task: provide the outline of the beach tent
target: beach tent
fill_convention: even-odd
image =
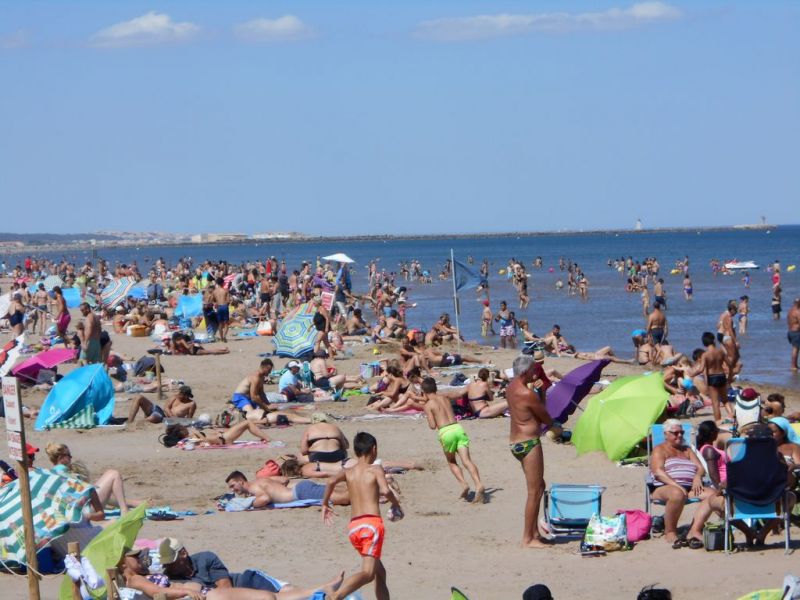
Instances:
[[[192,295],[180,295],[174,312],[174,316],[181,318],[189,318],[198,317],[203,315],[202,294],[196,294]]]
[[[35,423],[35,430],[40,431],[52,428],[87,428],[107,424],[112,417],[114,406],[114,394],[113,383],[101,364],[93,364],[73,370],[58,382],[52,389],[46,398]]]
[[[653,373],[648,375],[622,377],[616,380],[603,391],[591,399],[586,410],[580,417],[573,431],[572,440],[579,454],[594,451],[604,451],[611,460],[621,460],[648,434],[650,428],[666,408],[669,396],[663,386],[663,380],[660,373]]]
[[[61,475],[45,469],[31,468],[29,472],[34,531],[37,551],[45,547],[68,530],[71,524],[82,521],[82,508],[88,503],[93,487],[78,479]],[[18,479],[0,489],[0,557],[4,561],[13,561],[19,564],[26,564],[26,560],[21,503]]]

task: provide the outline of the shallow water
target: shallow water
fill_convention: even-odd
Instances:
[[[717,231],[543,236],[539,237],[364,241],[139,248],[98,250],[99,254],[112,262],[137,260],[142,270],[159,256],[171,262],[182,256],[223,259],[236,263],[275,255],[286,260],[290,268],[305,260],[336,252],[345,252],[358,262],[352,273],[355,292],[366,291],[366,265],[370,259],[380,258],[380,265],[388,271],[397,270],[399,261],[417,258],[435,277],[454,248],[456,259],[466,263],[468,253],[475,257],[475,271],[484,257],[491,261],[490,284],[493,311],[500,300],[507,300],[518,317],[528,319],[533,332],[546,333],[555,322],[561,325],[564,336],[580,350],[591,351],[610,344],[620,356],[632,357],[631,331],[642,326],[640,295],[624,292],[625,278],[605,264],[612,257],[658,257],[666,284],[670,340],[679,351],[690,353],[699,346],[702,331],[716,331],[716,323],[728,300],[747,294],[751,305],[748,335],[741,339],[745,378],[800,389],[800,378],[788,370],[790,347],[786,339],[785,311],[800,293],[800,271],[788,272],[786,267],[800,262],[800,226],[783,226],[770,231]],[[453,312],[452,282],[435,279],[433,284],[408,283],[410,301],[419,304],[407,314],[410,326],[427,328],[441,312]],[[555,288],[556,281],[567,277],[557,269],[560,255],[579,264],[591,283],[588,303]],[[525,310],[517,309],[516,293],[505,277],[497,274],[511,256],[524,260],[531,275],[529,282],[530,306]],[[461,326],[466,339],[480,339],[480,306],[474,290],[461,291]],[[755,260],[762,268],[751,273],[751,288],[745,291],[740,275],[712,276],[709,260]],[[765,268],[778,258],[783,268],[783,313],[779,321],[773,321],[770,308],[770,274]],[[691,259],[694,299],[688,303],[682,296],[682,277],[668,274],[675,261],[687,256]],[[537,256],[544,258],[544,270],[532,270],[532,260]],[[86,260],[86,254],[67,255],[70,260]],[[496,336],[484,342],[498,344]]]

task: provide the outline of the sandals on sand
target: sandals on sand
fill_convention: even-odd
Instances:
[[[704,548],[704,544],[703,541],[697,538],[690,538],[687,542],[689,548],[695,550]]]

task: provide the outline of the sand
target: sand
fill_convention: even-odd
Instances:
[[[340,425],[349,438],[363,429],[377,436],[381,458],[410,459],[423,463],[426,469],[398,476],[406,519],[389,524],[383,558],[394,598],[447,599],[451,586],[457,586],[472,599],[518,599],[526,587],[537,582],[547,583],[556,598],[634,598],[641,587],[654,583],[672,589],[675,598],[735,598],[752,590],[779,586],[784,573],[800,573],[796,556],[784,556],[779,538],[771,537],[767,549],[730,555],[688,549],[674,550],[661,538],[639,543],[633,550],[595,558],[581,558],[577,542],[560,543],[546,550],[519,549],[525,488],[520,466],[507,449],[508,419],[466,420],[464,426],[472,440],[471,453],[490,492],[486,505],[468,504],[458,499],[459,488],[447,468],[434,433],[423,420],[342,421]],[[308,585],[328,580],[341,569],[352,572],[361,562],[345,536],[350,508],[337,508],[338,519],[332,527],[323,526],[319,508],[208,515],[169,522],[145,522],[140,538],[179,537],[190,551],[214,550],[232,571],[257,567],[281,579]],[[50,441],[64,441],[95,475],[110,467],[124,474],[128,496],[201,512],[214,507],[212,498],[226,491],[224,477],[235,468],[252,475],[266,459],[287,451],[296,451],[304,428],[300,426],[272,430],[271,437],[286,442],[287,449],[191,452],[164,448],[156,442],[162,426],[143,424],[127,430],[29,432],[29,440],[42,448]],[[219,413],[239,379],[257,368],[260,353],[273,349],[267,337],[230,342],[231,354],[222,356],[164,356],[165,377],[181,379],[192,386],[201,412]],[[597,483],[608,487],[603,498],[603,513],[644,508],[643,468],[619,468],[600,453],[577,457],[574,447],[544,440],[547,483]],[[115,350],[137,358],[153,345],[148,339],[113,335]],[[345,403],[324,403],[319,408],[337,414],[363,414],[366,395]],[[26,598],[26,580],[4,575],[2,579],[2,598]],[[360,347],[353,358],[335,361],[340,371],[357,374],[359,363],[373,358],[370,348]],[[482,348],[482,355],[500,367],[508,367],[516,353]],[[603,375],[609,378],[641,370],[636,367],[611,364]],[[42,582],[43,598],[56,598],[60,576]],[[569,359],[548,359],[545,366],[567,371],[581,362]],[[45,393],[33,391],[23,394],[26,405],[40,406]],[[115,415],[124,417],[128,408],[127,396],[118,395]],[[784,390],[790,404],[797,407],[797,392]],[[47,457],[40,453],[38,465],[48,465]],[[364,591],[364,598],[374,598],[371,588]],[[680,522],[689,524],[690,508]],[[773,390],[759,385],[762,393]]]

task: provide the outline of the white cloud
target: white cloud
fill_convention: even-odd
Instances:
[[[121,47],[144,46],[187,41],[198,34],[201,27],[189,22],[174,23],[169,15],[156,13],[151,11],[146,14],[124,22],[118,23],[97,32],[90,39],[91,44],[98,47]]]
[[[27,32],[23,30],[18,30],[14,32],[6,34],[0,34],[0,49],[10,49],[19,48],[27,45],[29,41],[29,37]]]
[[[235,26],[234,33],[238,39],[250,42],[271,42],[294,41],[311,38],[315,32],[295,15],[285,15],[275,19],[257,18]]]
[[[600,12],[569,13],[565,12],[522,14],[481,15],[468,17],[447,18],[425,21],[417,25],[414,33],[418,37],[439,41],[462,41],[488,39],[537,32],[558,34],[582,31],[607,31],[628,29],[648,24],[679,19],[682,15],[681,11],[677,8],[659,1],[648,1],[635,4],[627,8],[613,8]]]

